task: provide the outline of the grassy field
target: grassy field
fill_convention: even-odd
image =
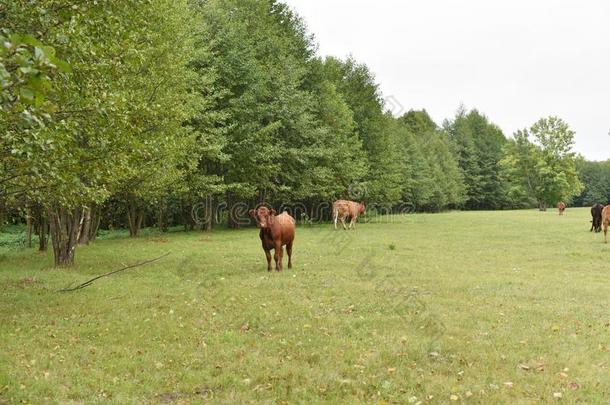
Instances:
[[[588,209],[569,209],[563,218],[554,211],[462,212],[408,215],[359,225],[356,232],[332,231],[330,225],[297,228],[293,270],[268,273],[256,229],[202,233],[172,233],[131,240],[126,238],[103,240],[79,249],[75,268],[54,270],[51,257],[31,250],[2,247],[0,253],[0,403],[250,403],[446,403],[450,402],[493,403],[572,402],[609,403],[610,397],[610,245],[603,245],[601,235],[589,233]],[[167,253],[172,253],[161,261],[100,280],[87,289],[59,294],[56,290],[99,274]]]

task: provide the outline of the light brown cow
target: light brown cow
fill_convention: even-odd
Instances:
[[[338,200],[333,203],[333,214],[334,226],[337,230],[337,220],[340,219],[344,229],[348,229],[345,223],[345,219],[350,216],[350,223],[349,228],[355,228],[355,226],[358,215],[365,214],[365,207],[364,203],[358,203],[353,201],[345,200]]]
[[[282,271],[283,247],[285,244],[288,257],[288,268],[292,268],[291,258],[292,254],[292,247],[295,235],[295,219],[286,212],[276,215],[276,211],[263,206],[250,210],[249,213],[255,219],[260,230],[259,234],[268,264],[268,271],[271,271],[271,255],[270,250],[274,250],[275,267],[276,271]]]
[[[564,202],[560,201],[557,205],[557,207],[559,211],[559,215],[563,215],[566,208],[566,204]]]
[[[610,226],[610,204],[603,209],[602,214],[602,218],[604,234],[604,239],[605,243],[608,243],[608,229]]]

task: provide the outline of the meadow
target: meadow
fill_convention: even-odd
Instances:
[[[257,230],[158,233],[151,231],[139,238],[109,237],[78,249],[75,267],[54,270],[51,255],[12,245],[0,246],[0,403],[388,403],[502,403],[565,402],[608,403],[610,399],[610,245],[604,245],[600,234],[589,233],[589,211],[570,208],[562,218],[554,211],[453,212],[372,218],[354,231],[334,231],[329,224],[298,227],[294,250],[294,269],[268,273]],[[105,278],[84,289],[63,294],[56,290],[100,274],[171,252],[162,260]]]

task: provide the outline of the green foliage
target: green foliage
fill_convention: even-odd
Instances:
[[[184,190],[183,176],[192,163],[187,157],[197,135],[186,122],[192,119],[207,100],[198,92],[193,90],[198,82],[198,77],[190,65],[194,57],[194,40],[189,29],[197,20],[191,16],[191,10],[186,1],[182,2],[156,1],[139,10],[140,18],[147,23],[139,30],[129,30],[128,43],[142,43],[147,45],[129,51],[126,56],[131,62],[128,70],[118,78],[118,85],[124,98],[125,127],[121,128],[122,135],[131,140],[127,163],[127,169],[117,187],[111,191],[127,200],[136,200],[151,204],[157,204],[168,195]]]
[[[336,87],[353,113],[357,134],[360,139],[367,158],[370,169],[363,183],[367,191],[366,200],[386,205],[394,205],[400,201],[401,193],[401,160],[399,155],[397,134],[392,129],[394,118],[384,112],[383,100],[373,75],[366,65],[359,64],[350,58],[345,61],[330,57],[324,61],[324,74]]]
[[[72,74],[56,76],[50,100],[56,107],[45,126],[9,131],[8,137],[21,147],[11,150],[12,157],[27,162],[27,178],[21,186],[28,199],[47,205],[70,207],[102,201],[117,187],[139,169],[138,154],[150,161],[152,151],[165,157],[163,139],[175,144],[181,139],[176,132],[188,115],[181,111],[187,102],[181,90],[188,81],[183,73],[184,57],[181,52],[186,30],[177,15],[187,13],[186,2],[151,1],[146,4],[134,0],[121,2],[98,2],[62,7],[51,1],[30,2],[22,1],[10,2],[7,11],[9,28],[15,31],[36,33],[44,36],[44,41],[52,46],[61,59],[71,66]],[[158,177],[149,170],[149,178]],[[173,96],[165,90],[174,91]]]
[[[3,114],[3,121],[5,125],[12,120],[10,114],[18,115],[23,121],[22,125],[31,126],[35,124],[31,109],[41,109],[45,103],[45,97],[51,88],[52,76],[60,71],[67,72],[71,69],[68,65],[56,57],[54,48],[45,45],[31,35],[11,34],[9,30],[5,29],[0,32],[0,89],[0,110]],[[50,110],[50,106],[46,105],[47,111]]]
[[[6,226],[2,227],[0,234],[0,248],[11,249],[19,250],[24,248],[27,243],[27,239],[25,227],[18,225],[14,225],[10,226]],[[33,244],[36,244],[38,242],[37,237],[33,234]]]
[[[579,179],[583,184],[584,188],[581,195],[574,200],[574,203],[578,205],[591,206],[600,203],[604,205],[610,204],[610,160],[601,162],[590,162],[578,157],[576,163]]]
[[[31,174],[27,159],[33,156],[22,153],[27,150],[22,134],[32,131],[36,132],[45,126],[56,107],[47,97],[52,90],[53,77],[62,72],[70,72],[68,65],[55,56],[55,50],[30,35],[12,33],[6,28],[0,31],[0,134],[0,163],[0,198],[10,198],[15,191],[15,185]],[[47,140],[38,143],[39,148],[49,148],[51,143]]]
[[[191,59],[190,8],[188,1],[153,0],[145,2],[134,0],[116,2],[88,2],[84,4],[59,4],[50,0],[34,2],[18,0],[9,3],[3,11],[9,29],[13,32],[29,32],[41,38],[24,37],[43,66],[65,68],[60,60],[64,61],[72,68],[70,74],[53,75],[53,86],[41,85],[53,110],[46,113],[44,125],[7,128],[6,137],[11,146],[9,155],[2,162],[20,161],[22,175],[8,179],[7,190],[24,200],[48,210],[50,215],[77,210],[81,207],[103,202],[111,195],[126,189],[141,198],[156,198],[180,177],[177,164],[189,137],[189,128],[183,124],[194,115],[193,73],[187,66]],[[77,238],[70,237],[62,241],[67,231],[52,228],[54,242],[73,244]],[[74,246],[66,246],[66,251],[74,252]],[[39,41],[51,46],[39,48]],[[48,54],[48,63],[40,58]]]
[[[447,133],[436,125],[425,110],[419,111],[411,110],[398,119],[397,123],[403,154],[403,201],[414,205],[414,208],[437,211],[449,207],[458,207],[463,204],[465,197],[463,176],[461,172],[449,138]]]
[[[529,130],[525,129],[515,133],[514,140],[509,141],[505,148],[505,156],[501,163],[505,171],[503,175],[510,185],[509,189],[512,197],[518,200],[531,199],[536,201],[541,210],[562,200],[568,202],[574,197],[580,194],[583,188],[578,176],[575,161],[575,155],[571,150],[573,143],[574,133],[564,121],[555,117],[539,119]]]
[[[462,171],[466,187],[466,196],[465,207],[471,209],[499,209],[511,204],[506,199],[506,186],[501,177],[499,162],[502,158],[502,148],[507,141],[501,130],[484,116],[476,110],[466,111],[461,107],[452,121],[446,121],[444,126],[453,143],[460,167]]]
[[[350,183],[361,178],[366,171],[366,165],[357,139],[354,134],[353,114],[332,83],[324,78],[319,61],[313,58],[313,44],[306,34],[302,21],[281,3],[254,0],[244,1],[219,0],[205,3],[202,8],[202,43],[208,43],[210,57],[198,65],[215,74],[215,106],[224,116],[222,139],[218,144],[223,158],[211,167],[205,167],[204,171],[223,179],[225,189],[232,198],[253,199],[256,195],[269,200],[296,201],[315,201],[326,200],[345,193]]]

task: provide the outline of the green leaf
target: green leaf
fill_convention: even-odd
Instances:
[[[24,87],[20,89],[20,97],[31,102],[32,101],[34,100],[34,93],[30,88]]]
[[[17,34],[13,34],[10,39],[14,42],[25,44],[36,47],[42,47],[43,45],[41,42],[31,35],[30,34],[22,35]],[[14,39],[18,38],[18,40]]]
[[[21,72],[24,74],[31,74],[34,70],[34,69],[28,66],[24,66],[26,67],[20,67],[19,70]]]
[[[55,50],[53,47],[44,45],[46,46],[44,46],[41,47],[42,50],[46,56],[49,59],[55,56]]]
[[[45,52],[39,47],[35,47],[34,50],[34,58],[41,62],[45,60],[46,59],[45,54]]]
[[[66,62],[53,57],[52,62],[58,69],[59,70],[64,73],[71,73],[72,69],[70,65]]]

